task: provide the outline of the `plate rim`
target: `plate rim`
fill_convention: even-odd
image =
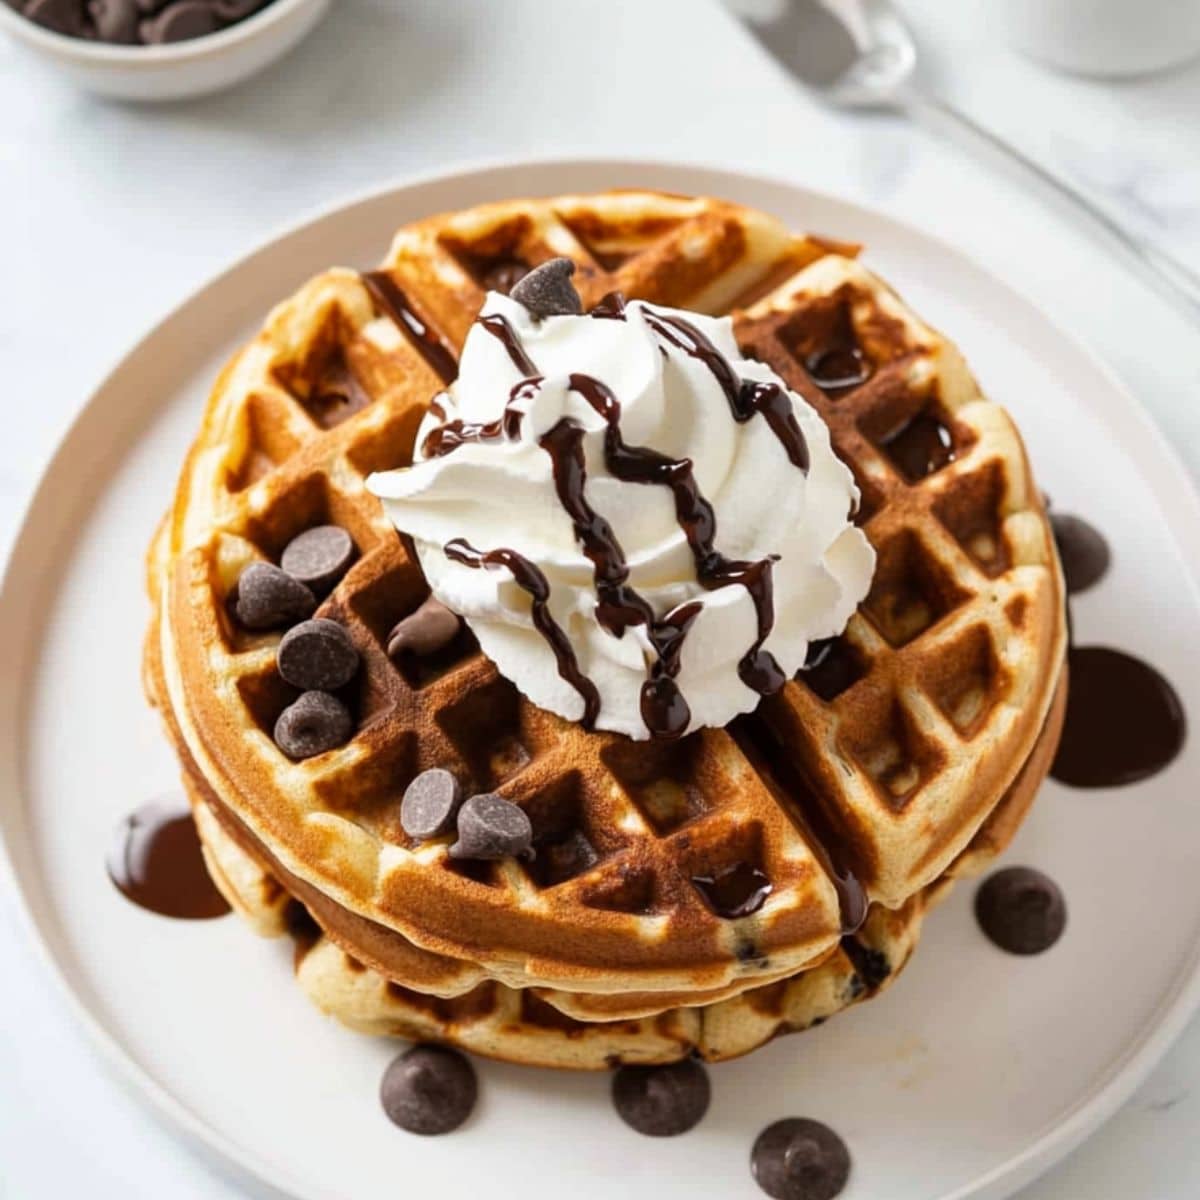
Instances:
[[[1182,503],[1172,536],[1194,588],[1200,585],[1200,487],[1159,425],[1118,374],[1082,337],[1062,326],[1042,305],[991,267],[921,223],[820,188],[780,171],[686,158],[614,155],[572,156],[550,153],[509,160],[496,156],[469,158],[414,172],[316,204],[234,252],[200,282],[190,287],[154,322],[116,354],[69,419],[19,507],[0,573],[0,616],[17,604],[16,579],[31,551],[31,518],[46,504],[51,483],[80,434],[87,415],[128,364],[196,302],[225,283],[255,257],[349,210],[427,186],[471,183],[490,175],[519,174],[525,168],[569,174],[574,170],[603,170],[616,178],[648,172],[782,189],[817,202],[837,206],[856,218],[879,221],[935,246],[942,259],[976,274],[1023,309],[1097,372],[1121,401],[1120,418],[1133,422],[1163,472],[1148,481],[1157,500],[1165,490]],[[12,892],[18,923],[35,958],[109,1072],[162,1123],[240,1174],[293,1200],[334,1200],[325,1188],[289,1177],[284,1168],[215,1128],[135,1060],[71,983],[65,967],[41,931],[31,900],[16,871],[7,820],[0,819],[0,881]],[[1028,1145],[940,1200],[967,1200],[1007,1196],[1053,1166],[1113,1115],[1142,1083],[1200,1008],[1200,940],[1196,941],[1189,961],[1160,999],[1144,1027],[1089,1091]],[[692,192],[721,190],[709,184]],[[1191,529],[1192,545],[1180,532]],[[8,725],[7,705],[0,716]]]

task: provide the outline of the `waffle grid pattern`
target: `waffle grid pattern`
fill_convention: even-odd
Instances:
[[[458,347],[488,285],[512,283],[522,270],[559,253],[575,259],[585,304],[616,288],[633,297],[712,312],[738,308],[738,338],[819,408],[862,486],[865,528],[881,554],[876,586],[833,653],[857,677],[843,690],[795,684],[729,731],[706,730],[674,746],[637,744],[580,730],[525,702],[464,634],[435,659],[394,665],[383,650],[388,630],[427,594],[418,563],[362,486],[368,472],[407,462],[416,428],[440,381],[416,342],[377,310],[357,274],[337,270],[317,278],[271,316],[261,336],[223,373],[183,478],[157,568],[165,574],[163,642],[171,704],[196,759],[223,799],[288,866],[348,908],[396,929],[425,950],[480,964],[493,978],[515,986],[566,985],[588,992],[751,986],[757,959],[796,971],[837,944],[841,919],[830,867],[853,869],[874,899],[895,908],[937,876],[970,838],[1028,752],[1047,709],[1062,649],[1056,567],[1017,435],[1002,412],[983,400],[954,349],[916,320],[870,274],[822,242],[793,238],[767,218],[715,201],[620,193],[489,207],[421,223],[398,234],[385,267],[422,321],[446,347]],[[318,613],[346,624],[365,666],[347,696],[359,729],[347,747],[293,764],[274,747],[269,731],[293,694],[273,670],[275,637],[240,631],[228,611],[239,571],[256,557],[274,560],[291,536],[325,521],[348,528],[361,556]],[[474,790],[497,790],[530,812],[540,853],[534,864],[461,865],[448,860],[444,841],[413,847],[398,826],[398,797],[416,771],[449,766]],[[849,323],[874,372],[863,387],[829,396],[814,386],[802,362],[823,321]],[[906,479],[888,453],[889,439],[916,414],[934,410],[946,420],[957,457],[926,480]],[[741,861],[761,868],[775,889],[760,912],[737,922],[715,916],[690,880]]]

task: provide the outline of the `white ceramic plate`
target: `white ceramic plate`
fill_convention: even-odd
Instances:
[[[327,264],[371,265],[401,222],[502,196],[637,185],[719,194],[775,212],[795,226],[867,243],[869,257],[927,317],[959,340],[987,390],[1012,410],[1025,432],[1038,478],[1061,510],[1085,513],[1116,547],[1112,575],[1074,605],[1078,637],[1122,646],[1166,670],[1192,713],[1200,713],[1200,506],[1181,469],[1138,407],[1105,370],[1026,301],[954,251],[893,219],[778,181],[694,167],[605,162],[555,163],[477,169],[380,192],[299,226],[225,272],[149,333],[97,391],[61,447],[31,507],[0,598],[0,813],[12,867],[49,962],[108,1058],[182,1128],[247,1171],[297,1197],[372,1200],[404,1195],[561,1197],[676,1196],[697,1200],[759,1195],[747,1172],[751,1141],[774,1118],[805,1114],[828,1122],[847,1138],[856,1163],[846,1200],[939,1200],[1007,1195],[1077,1143],[1127,1097],[1180,1029],[1200,998],[1200,810],[1194,795],[1200,740],[1167,772],[1138,787],[1087,794],[1049,784],[1009,858],[1043,867],[1063,884],[1072,912],[1067,936],[1050,954],[1023,961],[995,951],[975,929],[966,887],[930,920],[920,952],[894,990],[815,1031],[780,1040],[743,1061],[713,1068],[713,1109],[696,1133],[670,1141],[645,1140],[623,1126],[610,1107],[606,1077],[562,1075],[479,1063],[483,1101],[467,1129],[449,1138],[424,1140],[401,1133],[383,1118],[375,1093],[395,1045],[346,1033],[311,1010],[290,978],[288,947],[258,941],[235,920],[188,924],[155,917],[123,901],[107,881],[103,863],[112,825],[136,804],[175,787],[176,767],[142,698],[137,670],[145,615],[140,562],[219,364],[275,301]]]

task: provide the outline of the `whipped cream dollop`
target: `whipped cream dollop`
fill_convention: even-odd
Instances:
[[[801,670],[810,642],[839,634],[870,586],[875,552],[850,518],[859,497],[851,472],[832,452],[828,429],[817,413],[767,366],[741,356],[729,320],[610,297],[589,314],[537,317],[512,298],[491,292],[465,343],[456,381],[435,399],[418,433],[413,467],[374,474],[366,481],[398,530],[411,536],[434,596],[464,618],[498,669],[536,704],[577,722],[641,739],[725,724]]]

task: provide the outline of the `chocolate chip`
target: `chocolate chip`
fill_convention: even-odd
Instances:
[[[433,1136],[448,1133],[459,1127],[472,1113],[478,1097],[477,1077],[471,1063],[457,1051],[437,1045],[418,1045],[397,1057],[386,1070],[381,1081],[380,1098],[385,1112],[393,1123],[414,1134]]]
[[[1107,541],[1101,533],[1087,522],[1076,516],[1056,513],[1049,516],[1064,575],[1067,591],[1073,595],[1094,586],[1107,572],[1112,558]]]
[[[774,1123],[760,1134],[753,1147],[751,1158],[752,1172],[761,1189],[776,1200],[832,1200],[842,1192],[849,1178],[851,1163],[849,1152],[843,1140],[832,1130],[820,1122],[801,1118],[789,1118]]]
[[[462,794],[457,778],[450,772],[439,767],[423,771],[412,780],[403,796],[400,814],[401,825],[407,835],[418,840],[425,840],[439,836],[449,830],[462,801]]]
[[[650,1067],[623,1067],[613,1076],[612,1097],[618,1114],[624,1122],[645,1136],[668,1137],[685,1133],[697,1125],[707,1112],[711,1097],[711,1087],[706,1070],[696,1061],[688,1059],[670,1065]]]
[[[335,525],[323,525],[308,529],[289,542],[282,554],[280,564],[284,571],[319,595],[327,593],[344,575],[353,561],[356,553],[355,545],[347,530]]]
[[[138,42],[138,33],[140,14],[135,0],[89,0],[88,10],[95,25],[97,37],[106,42],[116,44],[134,44]]]
[[[559,257],[542,264],[523,277],[511,290],[510,297],[524,306],[534,317],[541,318],[556,315],[579,315],[582,311],[581,297],[569,280],[575,271],[575,263],[568,258]]]
[[[532,857],[532,829],[528,816],[520,807],[495,794],[487,793],[471,797],[461,808],[458,815],[458,839],[449,851],[451,857],[460,859],[495,860],[507,857]]]
[[[462,619],[431,595],[411,614],[400,621],[387,636],[387,652],[390,658],[406,652],[421,656],[433,654],[447,645],[458,634]]]
[[[148,44],[162,44],[178,42],[208,35],[220,29],[220,23],[212,6],[207,0],[176,0],[164,8],[155,16],[142,21],[139,30],[142,40]]]
[[[84,36],[86,29],[83,0],[31,0],[24,8],[24,15],[33,22],[51,31],[69,36],[80,37]]]
[[[1027,867],[1010,867],[993,873],[978,889],[975,900],[975,911],[978,923],[985,934],[996,946],[1010,953],[1021,955],[1037,954],[1052,947],[1062,935],[1067,921],[1066,902],[1059,887],[1043,873]]]
[[[335,621],[319,618],[305,621],[293,627],[283,637],[277,650],[277,667],[281,676],[288,682],[303,689],[333,691],[349,682],[358,670],[360,660],[358,652],[345,628]]]
[[[338,698],[322,690],[305,691],[296,701],[282,712],[275,725],[274,740],[281,750],[294,760],[306,759],[333,749],[348,741],[353,730],[353,723],[350,712]]]
[[[235,612],[238,619],[247,629],[260,630],[273,629],[309,618],[316,607],[316,598],[309,589],[273,564],[258,561],[250,564],[244,569],[238,579]]]

